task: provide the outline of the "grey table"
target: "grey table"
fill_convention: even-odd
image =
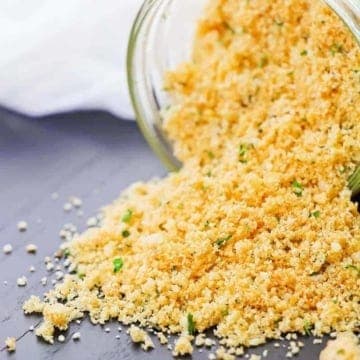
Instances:
[[[73,323],[68,331],[65,343],[56,342],[52,347],[36,338],[28,329],[39,322],[39,316],[24,316],[21,309],[23,301],[32,294],[41,295],[51,284],[44,287],[40,284],[40,279],[47,274],[43,260],[45,256],[53,254],[61,243],[58,233],[64,223],[73,222],[81,230],[85,228],[86,218],[96,213],[101,206],[110,202],[128,185],[135,181],[163,175],[166,171],[145,143],[134,122],[124,121],[102,112],[82,112],[58,115],[42,118],[29,118],[0,108],[0,247],[10,242],[14,249],[11,255],[0,254],[0,348],[8,335],[19,338],[16,352],[10,355],[4,350],[0,351],[0,358],[17,360],[60,359],[75,360],[99,359],[103,360],[118,359],[171,359],[170,353],[166,348],[158,346],[149,353],[145,353],[136,346],[130,343],[127,335],[123,332],[120,339],[116,339],[118,323],[110,323],[111,333],[105,333],[103,327],[91,325],[86,319],[80,325]],[[72,194],[83,199],[84,218],[78,217],[74,211],[65,213],[62,206]],[[301,339],[307,344],[296,359],[307,360],[317,359],[323,345],[312,345],[312,339]],[[285,359],[286,348],[277,349],[271,344],[252,350],[249,353],[261,354],[265,348],[269,349],[268,360]],[[29,242],[38,245],[37,255],[26,254],[25,247]],[[28,284],[24,289],[16,286],[16,279],[23,275],[28,278]],[[17,229],[17,223],[20,219],[28,222],[28,230],[21,234]],[[208,352],[195,350],[192,358],[198,360],[207,359]],[[79,329],[81,333],[81,340],[75,344],[69,336]],[[59,195],[59,200],[53,200],[50,195],[56,191]],[[36,272],[30,274],[28,270],[31,265],[36,267]]]

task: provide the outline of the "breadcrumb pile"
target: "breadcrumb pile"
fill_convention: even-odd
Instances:
[[[53,343],[55,328],[65,330],[70,322],[88,313],[92,322],[102,324],[113,317],[126,324],[134,323],[181,335],[173,354],[191,353],[194,334],[213,327],[222,344],[230,347],[255,346],[288,332],[319,335],[333,331],[354,331],[359,328],[360,310],[360,216],[346,186],[347,179],[360,159],[360,49],[345,26],[321,0],[241,0],[211,0],[198,26],[192,59],[166,75],[165,88],[172,97],[172,106],[163,111],[164,131],[173,142],[176,156],[184,163],[182,169],[160,180],[134,184],[111,205],[104,209],[102,225],[89,230],[66,245],[66,254],[72,262],[74,273],[66,275],[63,282],[46,294],[45,302],[33,296],[24,305],[25,313],[40,312],[45,320],[36,334]],[[131,327],[131,337],[149,347],[146,335]],[[225,359],[225,349],[218,353]]]

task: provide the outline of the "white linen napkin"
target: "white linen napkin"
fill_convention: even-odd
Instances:
[[[125,60],[128,37],[133,20],[143,0],[1,0],[0,5],[0,105],[34,116],[80,109],[104,109],[124,118],[131,118],[133,115],[128,97]]]

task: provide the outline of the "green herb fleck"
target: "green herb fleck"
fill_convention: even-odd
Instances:
[[[284,24],[284,22],[280,20],[276,19],[274,21],[277,26],[282,27]]]
[[[188,334],[191,335],[195,335],[196,330],[195,323],[193,316],[191,313],[188,313],[187,316],[187,326]]]
[[[301,197],[303,193],[304,187],[303,189],[303,185],[296,180],[294,180],[292,184],[293,191],[296,196]]]
[[[207,154],[210,159],[214,159],[215,156],[213,152],[211,151],[206,151]]]
[[[78,273],[77,275],[79,279],[83,280],[85,277],[85,273]]]
[[[122,258],[117,258],[113,260],[113,269],[114,273],[115,273],[119,272],[122,268],[124,263]]]
[[[360,277],[360,267],[353,265],[349,264],[351,265],[347,265],[346,264],[345,269],[348,269],[356,271],[359,277]]]
[[[320,216],[320,211],[316,210],[317,211],[310,212],[309,217],[319,218]]]
[[[233,27],[231,26],[230,25],[228,22],[224,21],[223,24],[225,28],[234,34],[236,33]]]
[[[125,238],[129,237],[130,236],[130,232],[127,230],[123,230],[122,232],[122,236]]]
[[[225,237],[221,237],[216,240],[215,244],[219,247],[223,246],[232,236],[233,235],[229,235]]]
[[[338,349],[337,352],[338,355],[344,355],[345,354],[345,350],[343,349]]]
[[[304,322],[303,329],[305,333],[307,336],[311,336],[312,335],[311,330],[312,326],[311,322],[307,321],[309,320],[304,320]]]
[[[69,257],[71,254],[70,250],[67,248],[65,250],[64,248],[64,253],[63,254],[65,258]]]
[[[306,56],[308,53],[308,51],[306,50],[302,50],[300,53],[301,56]]]
[[[134,212],[130,209],[128,209],[122,217],[122,222],[127,223],[129,223],[132,217],[133,213]]]
[[[239,160],[242,163],[247,163],[248,161],[247,157],[246,156],[248,153],[249,149],[252,145],[245,144],[241,144],[240,143],[238,152]]]
[[[337,53],[342,53],[343,51],[343,46],[341,44],[335,43],[331,45],[330,50],[331,54],[334,55]]]
[[[267,64],[268,66],[269,60],[267,55],[262,55],[262,57],[260,59],[259,63],[259,67],[262,68],[266,66]]]
[[[229,310],[227,306],[226,308],[221,311],[222,316],[225,317],[229,315]]]

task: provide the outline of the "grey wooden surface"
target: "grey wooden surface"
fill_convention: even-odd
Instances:
[[[38,316],[24,316],[21,309],[22,302],[32,294],[40,295],[52,285],[44,287],[40,284],[40,279],[47,274],[43,261],[44,257],[53,254],[61,242],[58,233],[64,223],[73,222],[82,230],[87,218],[96,213],[101,206],[110,202],[128,185],[135,181],[149,179],[154,176],[162,176],[166,171],[146,144],[134,123],[117,119],[108,114],[96,111],[58,115],[37,119],[25,117],[0,108],[0,247],[9,242],[15,248],[11,255],[0,254],[0,348],[8,335],[19,338],[16,352],[10,355],[4,350],[0,351],[0,358],[17,360],[48,359],[86,360],[95,359],[108,360],[172,359],[170,352],[166,348],[158,346],[149,353],[145,353],[130,342],[124,331],[120,339],[116,339],[118,323],[110,323],[111,333],[105,333],[103,327],[91,325],[86,319],[81,325],[73,324],[67,333],[66,342],[62,344],[57,342],[52,347],[37,339],[27,328],[40,322]],[[62,208],[68,197],[74,195],[79,196],[83,201],[84,218],[77,217],[75,212],[65,213]],[[312,339],[302,339],[307,344],[296,359],[316,360],[323,345],[312,345]],[[268,360],[285,359],[286,348],[277,349],[271,344],[251,350],[250,353],[261,354],[265,348],[269,349]],[[25,246],[29,243],[37,244],[39,248],[37,255],[26,254]],[[28,287],[18,288],[15,279],[23,275],[28,277]],[[28,231],[19,234],[16,225],[21,219],[28,222]],[[196,350],[192,358],[196,360],[207,359],[209,352]],[[75,344],[69,336],[79,329],[81,333],[81,340]],[[59,192],[59,199],[55,201],[50,198],[53,192]],[[28,270],[31,265],[36,267],[36,273],[30,274]]]

